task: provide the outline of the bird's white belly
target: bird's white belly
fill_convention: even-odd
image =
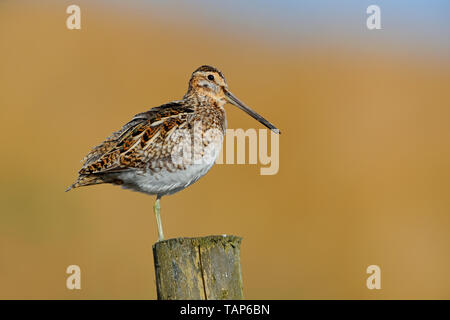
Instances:
[[[117,173],[116,177],[123,182],[122,187],[128,189],[153,195],[168,195],[180,191],[194,183],[208,172],[214,164],[219,154],[221,147],[221,143],[219,144],[211,144],[207,153],[210,156],[197,158],[193,163],[185,166],[185,168],[179,169],[171,169],[163,168],[156,170],[140,170],[126,171],[121,173]]]

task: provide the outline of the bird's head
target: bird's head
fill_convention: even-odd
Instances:
[[[194,94],[200,97],[210,98],[221,106],[222,106],[227,102],[225,94],[228,88],[224,75],[217,69],[210,66],[205,65],[196,69],[193,73],[190,79],[189,84],[188,94]]]
[[[270,129],[274,132],[279,134],[280,132],[277,128],[261,116],[248,107],[230,92],[224,76],[221,71],[211,66],[205,65],[196,69],[193,73],[189,81],[189,87],[186,96],[193,95],[203,98],[208,98],[216,102],[220,106],[224,106],[227,102],[236,106]]]

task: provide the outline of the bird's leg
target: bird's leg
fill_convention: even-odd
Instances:
[[[158,230],[158,241],[160,241],[164,240],[164,238],[161,220],[160,213],[160,198],[162,198],[158,195],[154,205],[154,213],[155,213]]]

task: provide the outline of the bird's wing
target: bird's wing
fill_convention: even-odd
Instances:
[[[135,115],[130,122],[126,124],[118,131],[114,133],[102,143],[91,150],[85,158],[85,162],[78,174],[83,175],[122,171],[132,168],[139,168],[144,166],[143,160],[147,161],[153,157],[158,156],[158,153],[153,152],[156,139],[163,142],[174,129],[183,125],[186,121],[187,116],[195,111],[185,106],[180,102],[173,102],[152,109],[146,112]]]

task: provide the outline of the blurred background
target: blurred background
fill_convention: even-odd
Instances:
[[[75,179],[85,153],[138,113],[183,96],[192,70],[206,63],[222,69],[233,93],[281,129],[279,174],[261,177],[259,165],[216,165],[203,179],[182,192],[162,199],[162,216],[166,238],[229,234],[243,236],[241,258],[246,299],[450,299],[450,60],[449,1],[210,1],[24,1],[0,0],[0,107],[1,123],[0,240],[0,299],[156,299],[152,248],[158,236],[152,208],[154,198],[107,185],[96,186],[63,193]],[[260,124],[230,105],[227,109],[228,128],[263,128]],[[81,290],[66,290],[66,267],[72,264],[80,265],[82,274]],[[373,3],[381,6],[381,30],[366,29],[366,8]],[[366,289],[366,267],[375,264],[381,267],[381,290]],[[67,7],[73,3],[81,7],[81,30],[66,29]]]

